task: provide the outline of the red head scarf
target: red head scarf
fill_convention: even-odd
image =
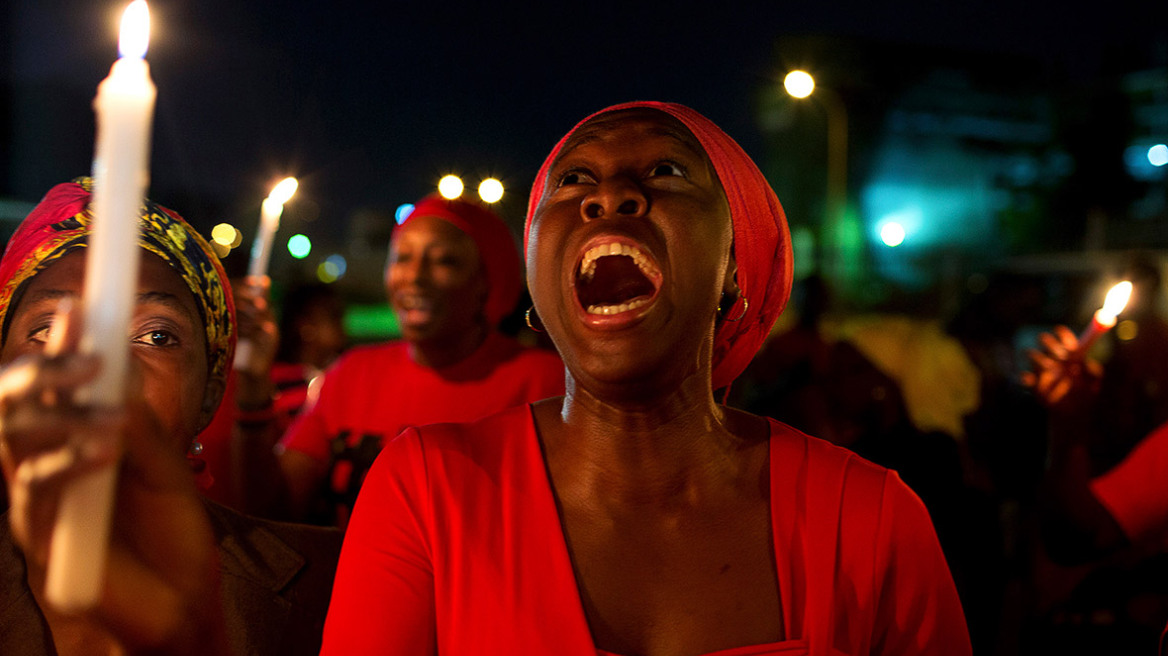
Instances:
[[[548,172],[564,145],[576,130],[597,116],[616,111],[637,108],[649,108],[661,111],[681,121],[701,144],[712,163],[729,202],[734,238],[734,253],[737,264],[737,281],[748,306],[738,321],[719,321],[715,331],[712,380],[714,390],[727,386],[746,368],[785,306],[790,293],[793,274],[790,238],[784,212],[775,194],[755,164],[736,142],[708,119],[689,108],[678,104],[655,102],[631,102],[606,108],[583,119],[558,142],[546,159],[534,182],[529,201],[525,231],[525,249],[530,247],[527,240],[533,215],[543,195]],[[726,316],[737,317],[744,302],[740,299]]]
[[[235,345],[235,314],[232,294],[223,268],[208,243],[178,213],[146,200],[139,216],[139,246],[159,257],[178,273],[192,292],[205,327],[209,373],[213,376],[225,377],[231,364]],[[0,263],[0,345],[6,340],[11,317],[9,310],[16,305],[31,278],[61,257],[76,249],[86,247],[92,221],[89,205],[93,182],[88,178],[80,178],[75,181],[54,186],[19,226],[7,245]]]
[[[512,234],[500,217],[480,204],[462,200],[448,200],[437,194],[432,194],[419,201],[412,212],[401,225],[405,225],[415,218],[429,216],[447,221],[471,237],[476,246],[487,278],[488,290],[483,312],[492,329],[514,309],[522,290],[521,264]]]

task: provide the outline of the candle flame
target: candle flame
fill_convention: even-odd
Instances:
[[[287,177],[275,186],[269,195],[268,199],[281,205],[287,202],[294,195],[298,188],[298,182],[296,178],[292,177]]]
[[[1133,286],[1130,281],[1122,281],[1111,288],[1107,294],[1102,308],[1100,311],[1104,316],[1113,321],[1117,315],[1123,311],[1129,300],[1132,292]]]
[[[123,14],[120,28],[119,45],[119,53],[121,57],[141,59],[145,57],[149,42],[150,22],[149,10],[145,0],[134,0],[127,7]]]

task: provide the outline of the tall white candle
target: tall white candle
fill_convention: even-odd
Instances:
[[[261,219],[252,249],[248,272],[248,277],[264,276],[268,273],[270,258],[275,236],[278,229],[285,203],[294,195],[298,187],[298,181],[293,177],[287,177],[276,185],[261,205]],[[254,347],[250,340],[243,338],[238,341],[234,361],[235,370],[250,371],[261,367],[252,362]]]
[[[288,177],[276,185],[264,201],[261,208],[261,219],[251,254],[248,276],[267,275],[269,266],[270,257],[275,235],[278,229],[285,203],[293,196],[297,189],[298,183],[294,177]]]
[[[136,300],[139,256],[137,222],[149,176],[148,159],[156,91],[144,58],[149,37],[149,13],[145,0],[134,0],[123,13],[119,45],[120,56],[99,88],[94,104],[97,121],[97,141],[93,166],[94,185],[92,205],[94,220],[89,241],[84,288],[84,329],[80,349],[101,355],[102,368],[94,384],[86,390],[86,400],[96,405],[115,407],[123,402],[129,354],[129,325]],[[63,611],[79,611],[97,604],[102,583],[107,550],[115,472],[112,466],[74,482],[63,492],[51,547],[46,584],[48,601]]]

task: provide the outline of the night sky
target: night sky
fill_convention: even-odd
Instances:
[[[386,211],[429,192],[440,175],[454,171],[473,183],[489,174],[501,177],[511,193],[502,209],[511,223],[520,223],[529,183],[547,150],[577,119],[606,105],[632,99],[672,100],[690,105],[714,119],[752,153],[760,149],[751,103],[760,87],[779,79],[785,67],[815,62],[781,62],[774,52],[777,38],[820,33],[895,45],[941,46],[974,53],[1017,55],[1022,65],[1043,65],[1072,77],[1094,76],[1113,52],[1144,52],[1143,42],[1165,37],[1165,2],[940,2],[756,3],[520,2],[491,3],[393,2],[270,2],[246,0],[151,0],[154,27],[149,58],[158,92],[151,195],[182,210],[200,227],[225,219],[250,224],[271,184],[287,173],[301,177],[301,195],[289,208],[289,222],[315,220],[316,231],[340,234],[354,211],[372,208]],[[0,195],[34,202],[51,184],[88,171],[94,123],[88,102],[116,55],[116,27],[124,2],[54,0],[6,0],[7,167]]]

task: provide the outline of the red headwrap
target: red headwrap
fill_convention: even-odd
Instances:
[[[734,236],[734,253],[737,264],[737,281],[748,306],[739,321],[719,321],[715,333],[712,380],[714,390],[727,386],[746,368],[785,306],[790,293],[793,275],[790,239],[784,212],[775,194],[755,164],[736,142],[708,119],[689,108],[678,104],[655,102],[632,102],[608,107],[583,119],[558,142],[546,159],[534,182],[529,201],[525,231],[525,250],[533,215],[543,194],[548,172],[565,143],[577,129],[599,115],[626,109],[649,108],[661,111],[681,121],[697,139],[713,164],[729,203]],[[740,299],[726,314],[732,317],[738,315],[744,302]]]
[[[415,218],[429,216],[447,221],[471,237],[476,246],[483,265],[488,285],[487,297],[484,306],[484,313],[489,325],[493,328],[514,309],[522,290],[521,264],[512,234],[502,219],[482,205],[464,200],[448,200],[437,194],[432,194],[419,201],[412,212],[401,225],[405,225]]]
[[[179,274],[191,291],[204,323],[209,372],[212,376],[225,377],[231,365],[235,343],[235,314],[232,294],[223,268],[208,243],[177,213],[147,200],[139,210],[139,246],[159,257]],[[92,182],[89,178],[80,178],[75,181],[54,186],[19,226],[7,245],[0,263],[0,344],[7,336],[11,307],[16,304],[31,278],[67,253],[86,246],[92,223],[89,206]]]

